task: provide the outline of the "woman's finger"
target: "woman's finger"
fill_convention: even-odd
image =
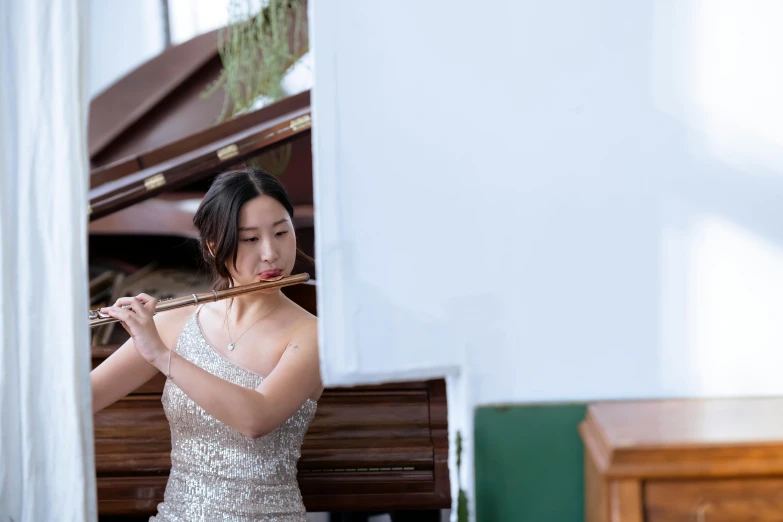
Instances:
[[[136,296],[137,299],[141,300],[142,304],[143,304],[145,309],[149,311],[154,311],[155,308],[159,300],[145,293],[141,293]]]
[[[131,298],[130,303],[130,307],[135,313],[140,314],[147,315],[145,307],[142,301],[137,297]]]
[[[105,313],[125,323],[135,323],[137,316],[135,312],[131,310],[117,307],[110,307],[105,309]]]
[[[133,297],[124,297],[117,299],[117,300],[113,306],[126,306],[131,304],[135,298]]]

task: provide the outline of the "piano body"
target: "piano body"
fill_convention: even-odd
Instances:
[[[171,48],[122,78],[92,101],[89,131],[89,152],[91,160],[89,246],[91,307],[144,291],[161,299],[209,290],[209,282],[199,266],[196,232],[190,220],[215,174],[237,165],[261,165],[282,179],[295,206],[295,224],[300,248],[313,257],[313,197],[309,91],[300,93],[256,111],[216,124],[222,105],[222,93],[208,98],[199,95],[221,70],[216,31]],[[331,512],[333,520],[362,520],[370,513],[392,512],[395,520],[439,520],[439,510],[450,506],[446,396],[444,380],[326,389],[303,445],[298,480],[309,512]],[[147,520],[162,500],[169,468],[170,433],[160,400],[164,380],[160,373],[129,396],[95,415],[95,452],[100,520]],[[109,357],[128,336],[123,329],[109,325],[93,329],[92,350],[93,367]],[[287,295],[316,314],[317,273],[306,261],[293,272],[309,271],[311,282],[286,288]]]

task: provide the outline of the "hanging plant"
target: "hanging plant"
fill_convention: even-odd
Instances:
[[[309,49],[307,34],[306,14],[307,10],[306,0],[230,0],[228,4],[229,20],[228,25],[218,31],[218,48],[223,68],[217,80],[204,91],[203,96],[211,96],[223,87],[225,96],[219,122],[279,100],[286,96],[282,81],[286,73]]]

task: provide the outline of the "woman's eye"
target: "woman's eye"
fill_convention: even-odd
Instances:
[[[254,242],[258,240],[258,238],[254,237],[250,238],[248,238],[241,240],[244,242]]]
[[[283,236],[281,235],[287,234],[287,231],[279,231],[281,232],[277,232],[276,235],[278,237]]]

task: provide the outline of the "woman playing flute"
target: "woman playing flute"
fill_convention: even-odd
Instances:
[[[278,287],[215,302],[181,308],[153,316],[156,300],[147,294],[124,298],[101,311],[119,320],[132,337],[91,374],[94,412],[100,411],[136,389],[160,371],[167,377],[161,399],[172,435],[171,470],[162,503],[150,521],[169,522],[216,520],[240,522],[261,521],[307,521],[296,476],[302,442],[324,387],[320,378],[316,318],[286,297]],[[292,207],[285,189],[275,177],[255,168],[223,173],[216,178],[197,210],[193,221],[199,232],[202,255],[214,277],[217,290],[291,275],[297,253]]]

